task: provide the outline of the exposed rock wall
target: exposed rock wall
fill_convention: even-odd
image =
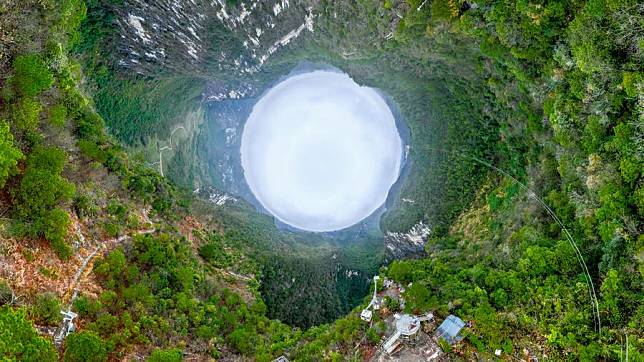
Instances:
[[[315,0],[299,1],[279,0],[243,2],[235,6],[229,6],[225,0],[126,0],[124,5],[117,8],[120,38],[117,45],[119,52],[118,65],[143,75],[153,75],[165,72],[176,74],[184,73],[220,80],[223,73],[229,77],[258,72],[270,56],[304,32],[312,32],[314,21],[313,10]],[[213,97],[221,98],[241,96],[235,92],[221,90],[213,93]]]
[[[425,256],[426,254],[424,247],[431,232],[430,228],[421,221],[405,233],[399,232],[387,232],[384,237],[385,251],[385,261],[390,262],[394,260],[412,257],[418,257]]]

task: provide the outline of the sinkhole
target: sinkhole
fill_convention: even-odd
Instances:
[[[361,86],[344,73],[326,70],[318,70],[291,76],[268,90],[254,106],[244,126],[241,143],[241,161],[246,181],[252,193],[265,209],[282,222],[298,229],[316,232],[329,232],[347,228],[367,218],[385,203],[390,189],[399,177],[403,153],[403,146],[393,113],[385,100],[375,89]]]

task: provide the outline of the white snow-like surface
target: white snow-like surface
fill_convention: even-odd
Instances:
[[[369,216],[385,202],[390,188],[398,178],[403,149],[393,114],[382,97],[374,89],[359,86],[346,74],[327,71],[315,71],[290,77],[269,90],[254,107],[244,127],[241,144],[242,165],[246,179],[253,193],[264,207],[281,221],[300,229],[318,232],[338,230],[354,225]]]
[[[151,41],[151,39],[144,28],[142,24],[144,20],[144,18],[130,14],[129,14],[128,18],[128,22],[135,30],[137,34],[142,40],[145,44]]]
[[[394,250],[395,248],[393,244],[397,243],[400,244],[412,244],[418,246],[423,246],[427,238],[431,232],[431,229],[422,221],[413,226],[407,233],[387,232],[385,239],[389,241],[385,244],[390,250]],[[407,198],[402,200],[407,201]]]
[[[214,204],[219,206],[224,205],[229,202],[233,202],[237,201],[235,198],[229,195],[217,192],[214,192],[209,195],[209,200]]]

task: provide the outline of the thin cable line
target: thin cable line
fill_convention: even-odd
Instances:
[[[584,259],[574,239],[559,217],[554,212],[536,193],[509,173],[485,161],[472,156],[468,156],[461,153],[451,152],[427,146],[423,146],[426,148],[445,153],[473,160],[508,177],[521,187],[528,192],[528,196],[538,201],[539,204],[544,208],[560,227],[563,231],[569,243],[574,249],[578,259],[579,263],[587,277],[589,287],[589,294],[593,307],[593,312],[596,328],[598,333],[601,333],[601,317],[600,317],[598,301],[592,279]]]

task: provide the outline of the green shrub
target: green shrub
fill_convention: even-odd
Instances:
[[[112,237],[115,237],[122,233],[123,228],[117,223],[109,221],[110,222],[105,222],[103,228],[106,234]]]
[[[60,300],[53,293],[46,293],[38,296],[35,303],[31,308],[30,313],[35,321],[39,324],[51,325],[52,326],[57,325],[62,319],[62,315],[60,314],[61,308]]]
[[[88,195],[83,195],[81,194],[76,197],[74,201],[74,207],[79,217],[93,217],[99,214],[100,209],[93,198]]]
[[[117,201],[119,200],[111,199],[107,206],[107,213],[119,219],[123,219],[126,217],[127,213],[127,209],[121,202]]]
[[[80,296],[74,300],[73,305],[74,310],[81,316],[93,316],[97,314],[101,310],[102,306],[100,302],[96,300],[91,300],[85,296]]]
[[[644,217],[644,185],[641,185],[641,186],[637,188],[633,194],[633,204],[637,206],[639,213],[640,216]]]
[[[438,342],[439,347],[446,353],[450,353],[452,349],[450,344],[442,338],[439,338],[437,342]],[[473,335],[469,335],[471,336],[475,338],[475,336]],[[473,339],[470,339],[471,342],[473,342]]]
[[[18,148],[14,146],[13,140],[13,136],[9,128],[9,126],[4,120],[0,120],[0,188],[4,187],[7,179],[17,171],[17,167],[18,161],[24,158],[24,156]]]
[[[75,187],[61,176],[66,160],[66,155],[63,150],[55,147],[44,147],[40,146],[33,150],[27,160],[27,165],[18,190],[14,192],[14,196],[17,201],[16,206],[18,216],[22,218],[31,219],[45,216],[46,212],[56,207],[59,203],[70,200],[75,192]],[[40,233],[41,229],[36,231]]]
[[[247,355],[251,354],[254,350],[255,346],[253,341],[255,336],[254,331],[249,327],[235,329],[228,337],[227,340],[235,350],[242,354]]]
[[[384,303],[385,305],[390,311],[395,312],[400,310],[400,303],[398,299],[392,298],[388,296],[384,296]]]
[[[67,110],[64,105],[59,104],[52,107],[49,112],[49,123],[57,127],[61,127],[62,128],[65,124],[66,119],[67,115]]]
[[[182,362],[182,351],[178,349],[167,349],[169,350],[155,349],[151,354],[146,361],[151,362]]]
[[[99,336],[92,332],[88,331],[82,331],[82,332],[70,334],[66,340],[64,359],[65,362],[100,362],[107,361],[108,355],[108,350],[107,345]]]
[[[637,87],[637,83],[641,81],[641,73],[625,72],[624,71],[623,76],[622,86],[624,90],[629,97],[636,97],[638,93]]]
[[[28,98],[23,98],[12,106],[12,117],[14,124],[19,130],[26,131],[32,131],[37,129],[39,121],[39,116],[43,106],[35,99],[26,97]]]
[[[628,183],[632,183],[637,180],[644,166],[634,157],[625,157],[620,160],[619,168],[623,179]]]
[[[49,340],[39,336],[33,326],[25,317],[25,311],[21,309],[14,310],[7,306],[0,307],[0,352],[3,360],[10,361],[28,361],[51,362],[59,361],[53,345]]]
[[[396,261],[389,266],[388,274],[389,278],[405,284],[412,281],[412,274],[413,270],[411,262],[406,261]]]
[[[47,213],[45,217],[40,221],[43,223],[42,230],[44,236],[50,243],[53,248],[61,258],[65,259],[71,256],[72,252],[70,246],[66,243],[65,239],[70,222],[69,214],[60,208],[55,208]]]
[[[33,150],[29,156],[24,174],[19,187],[12,192],[16,202],[14,206],[16,215],[21,219],[25,232],[33,237],[43,236],[49,240],[56,251],[64,258],[70,255],[71,251],[65,243],[65,238],[69,222],[69,217],[65,211],[58,206],[62,203],[71,200],[75,192],[75,187],[61,176],[65,163],[66,156],[63,150],[55,147],[45,147],[39,146]]]
[[[28,97],[33,97],[37,95],[41,92],[50,88],[53,83],[54,79],[52,74],[46,65],[38,54],[28,54],[16,57],[13,63],[14,75],[13,82],[19,93]]]
[[[78,146],[82,154],[91,159],[97,161],[101,163],[105,163],[107,161],[108,157],[107,153],[101,149],[99,145],[92,141],[88,140],[78,140]]]
[[[375,328],[369,328],[367,331],[367,340],[368,340],[370,344],[375,345],[379,342],[380,338],[380,336],[377,329]]]
[[[229,263],[229,259],[223,247],[222,243],[215,239],[214,239],[201,246],[198,251],[200,256],[209,262],[219,266],[227,265]]]

